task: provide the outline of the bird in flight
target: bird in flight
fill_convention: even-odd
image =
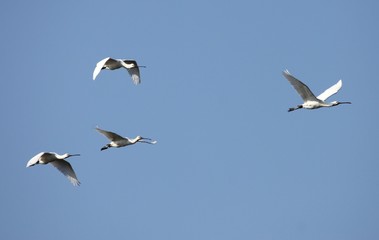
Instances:
[[[140,83],[141,82],[140,75],[139,67],[147,67],[145,66],[139,66],[135,60],[127,59],[115,59],[108,57],[98,62],[94,70],[93,75],[93,80],[95,80],[100,71],[104,69],[113,70],[118,69],[122,67],[126,68],[131,77],[134,84],[136,85]]]
[[[97,127],[96,126],[96,130],[100,133],[104,135],[106,137],[111,141],[110,143],[101,148],[101,152],[102,151],[111,147],[113,147],[117,148],[126,146],[134,144],[138,142],[142,143],[155,144],[158,142],[156,141],[152,141],[152,139],[139,136],[132,138],[123,137],[115,133],[109,131],[103,130]]]
[[[78,186],[81,184],[80,183],[70,163],[64,160],[64,159],[68,158],[72,156],[80,156],[80,154],[70,154],[66,153],[62,155],[60,155],[54,152],[40,152],[40,153],[36,155],[28,161],[26,167],[30,167],[35,165],[38,164],[46,164],[50,163],[55,167],[68,178],[68,179],[74,186]]]
[[[325,102],[328,98],[338,92],[342,86],[342,80],[339,80],[336,84],[332,86],[316,97],[306,85],[289,73],[290,71],[286,70],[282,72],[284,76],[290,83],[295,89],[301,97],[303,99],[304,103],[292,108],[289,108],[288,112],[290,112],[301,108],[310,109],[315,109],[323,107],[331,107],[336,106],[340,104],[351,104],[351,102],[342,102],[334,101],[329,103]]]

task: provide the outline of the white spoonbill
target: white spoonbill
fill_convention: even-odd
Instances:
[[[100,71],[104,69],[113,70],[118,69],[122,67],[126,68],[128,72],[132,78],[133,83],[136,85],[140,83],[141,82],[140,78],[140,74],[139,67],[146,67],[144,66],[138,66],[137,62],[135,60],[121,59],[115,59],[108,57],[98,62],[94,70],[93,75],[93,80],[95,80]]]
[[[80,183],[70,163],[64,160],[64,159],[68,158],[72,156],[80,156],[80,154],[70,154],[66,153],[62,155],[60,155],[54,152],[41,152],[28,161],[26,167],[29,167],[33,166],[37,164],[46,164],[50,163],[55,167],[68,178],[68,179],[74,186],[78,186],[81,184]]]
[[[134,139],[130,139],[125,137],[123,137],[115,133],[109,131],[103,130],[97,127],[96,126],[96,130],[100,133],[104,135],[106,137],[111,141],[110,143],[101,148],[101,151],[107,149],[111,147],[115,147],[117,148],[126,146],[134,144],[138,142],[142,143],[155,144],[158,142],[156,141],[152,141],[152,139],[148,138],[144,138],[140,136],[135,137]],[[145,140],[149,140],[150,141],[145,141]]]
[[[339,80],[336,84],[332,86],[316,97],[311,91],[308,86],[303,83],[290,74],[288,70],[284,70],[283,73],[284,77],[288,80],[298,93],[301,97],[303,99],[304,103],[293,108],[289,108],[288,112],[296,110],[301,108],[310,109],[316,109],[322,107],[331,107],[336,106],[340,104],[351,104],[351,102],[341,102],[335,101],[328,103],[325,102],[326,99],[338,92],[342,85],[342,80]]]

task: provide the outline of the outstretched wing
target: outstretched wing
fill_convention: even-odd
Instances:
[[[342,80],[339,80],[336,84],[332,86],[319,95],[317,98],[323,101],[324,101],[330,97],[331,96],[338,92],[342,86]]]
[[[80,184],[80,183],[70,163],[62,159],[59,159],[50,163],[55,167],[68,178],[69,181],[75,186],[79,186]]]
[[[308,86],[303,83],[290,74],[288,70],[284,70],[283,73],[284,77],[288,80],[298,93],[300,95],[304,102],[307,101],[318,101],[314,94],[311,91],[308,87]]]
[[[26,167],[30,167],[38,163],[39,160],[44,153],[45,155],[45,152],[41,152],[39,153],[32,158],[28,161]]]
[[[97,76],[100,72],[106,63],[110,58],[111,57],[108,57],[102,60],[97,63],[93,73],[93,80],[95,80]]]
[[[115,133],[109,131],[103,130],[97,127],[96,126],[96,130],[100,133],[107,137],[109,140],[114,141],[124,139],[123,137]]]
[[[134,84],[136,85],[140,84],[141,80],[140,79],[140,73],[139,68],[136,61],[134,60],[123,60],[123,65],[127,70],[131,77]]]

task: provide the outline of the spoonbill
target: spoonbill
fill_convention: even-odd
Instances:
[[[133,83],[136,85],[140,83],[141,82],[140,78],[140,74],[139,67],[146,67],[144,66],[138,66],[137,62],[135,60],[127,59],[115,59],[108,57],[98,62],[94,70],[93,75],[93,80],[95,80],[100,71],[104,69],[113,70],[118,69],[122,67],[126,68],[128,72],[132,78]]]
[[[68,178],[68,179],[74,186],[78,186],[81,184],[80,183],[70,163],[64,160],[65,159],[74,156],[80,156],[80,154],[70,154],[66,153],[62,155],[60,155],[54,152],[40,152],[28,161],[26,167],[30,167],[35,165],[38,164],[46,164],[50,163],[55,167]]]
[[[304,103],[297,106],[293,108],[289,108],[288,112],[290,112],[301,108],[310,109],[316,109],[322,107],[331,107],[336,106],[340,104],[351,104],[351,102],[341,102],[335,101],[328,103],[324,101],[339,91],[342,86],[342,80],[339,80],[336,84],[332,86],[316,97],[306,85],[289,73],[290,71],[286,70],[282,72],[284,76],[295,89],[301,97],[303,99]]]
[[[117,148],[135,144],[135,143],[139,142],[142,143],[155,144],[158,142],[156,141],[152,141],[152,139],[139,136],[136,137],[131,139],[126,137],[123,137],[115,133],[109,131],[103,130],[97,127],[96,128],[96,129],[98,132],[102,134],[106,137],[111,141],[110,143],[101,148],[101,152],[102,151],[111,147],[115,147]],[[144,140],[149,140],[147,141]]]

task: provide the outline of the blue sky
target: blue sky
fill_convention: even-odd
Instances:
[[[0,88],[2,164],[3,173],[0,177],[0,236],[5,239],[187,239],[300,239],[377,239],[379,234],[378,121],[378,84],[377,74],[379,47],[378,14],[379,6],[376,1],[197,1],[69,1],[54,2],[48,1],[7,1],[0,4],[0,18],[2,23]],[[342,78],[344,84],[340,92],[328,100],[350,101],[354,104],[318,110],[299,110],[288,114],[287,109],[301,103],[300,98],[281,73],[286,68],[318,94]],[[68,158],[83,185],[74,188],[52,165],[25,168],[27,160],[42,151],[81,153],[80,157]],[[148,67],[141,70],[142,83],[135,87],[125,70],[101,72],[96,81],[92,81],[92,72],[97,62],[107,56],[117,58],[131,58]],[[97,126],[130,137],[140,135],[158,140],[156,145],[139,144],[124,148],[99,151],[109,141],[93,129]]]

